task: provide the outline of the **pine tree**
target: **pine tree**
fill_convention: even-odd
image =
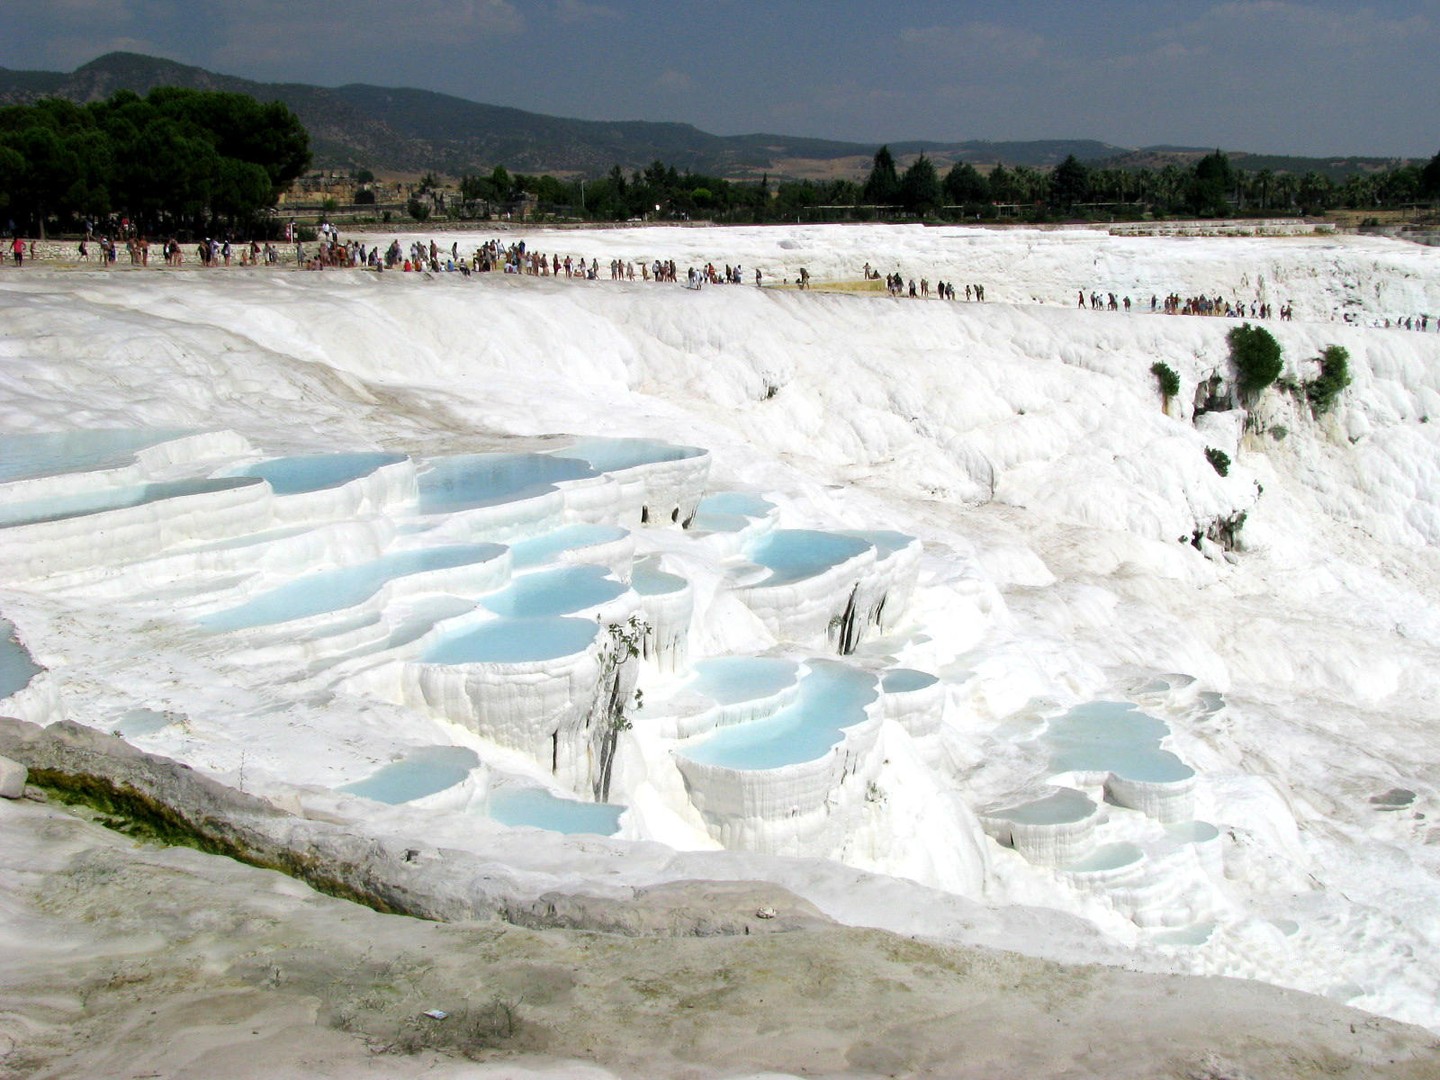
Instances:
[[[889,205],[898,202],[900,197],[900,182],[894,160],[887,146],[882,146],[874,156],[872,169],[864,187],[862,197],[865,203],[880,205]]]

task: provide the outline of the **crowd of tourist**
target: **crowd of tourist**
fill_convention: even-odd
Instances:
[[[1234,318],[1247,318],[1247,306],[1242,300],[1228,301],[1219,296],[1213,297],[1202,295],[1182,299],[1178,293],[1171,293],[1162,299],[1152,293],[1149,302],[1149,311],[1172,315],[1213,315]],[[1093,290],[1088,294],[1088,309],[1132,312],[1132,300],[1127,294],[1119,299],[1112,291],[1103,295]],[[1248,317],[1254,319],[1269,319],[1274,313],[1273,304],[1253,299],[1248,306]],[[1280,320],[1289,322],[1293,317],[1293,310],[1289,304],[1280,307]],[[1083,289],[1078,291],[1078,308],[1087,309],[1087,295]]]
[[[311,247],[301,240],[293,222],[286,226],[284,245],[293,245],[294,265],[307,270],[352,269],[468,275],[487,272],[597,281],[601,270],[598,259],[534,251],[523,239],[508,243],[490,238],[464,254],[455,240],[447,250],[432,240],[367,244],[364,240],[342,239],[339,230],[328,222],[321,225]],[[682,279],[675,260],[637,261],[614,258],[607,263],[611,281],[679,283],[695,290],[709,285],[746,285],[743,266],[710,262],[687,269]],[[110,269],[120,261],[117,238],[88,231],[73,249],[50,242],[37,251],[37,241],[12,235],[9,249],[14,267],[43,258]],[[1267,320],[1277,315],[1277,309],[1265,300],[1242,301],[1204,295],[1184,297],[1174,291],[1162,298],[1152,293],[1147,303],[1150,313]],[[205,238],[193,247],[198,267],[278,267],[291,261],[282,255],[283,245],[253,240],[238,243],[229,238]],[[885,293],[897,298],[985,301],[985,285],[908,277],[898,271],[883,275]],[[1126,295],[1081,289],[1076,294],[1079,309],[1132,312],[1146,303]],[[131,267],[149,267],[151,242],[132,228],[122,226],[119,239]],[[1428,333],[1431,318],[1425,313],[1377,319],[1373,325]],[[160,244],[165,266],[184,267],[186,250],[173,236]],[[804,290],[811,287],[809,270],[800,267],[793,280],[784,277],[780,284]],[[880,282],[883,274],[866,262],[861,270],[865,282]],[[1293,307],[1288,303],[1277,308],[1280,321],[1293,320]],[[753,284],[759,288],[766,283],[762,270],[753,268]],[[1345,313],[1343,320],[1354,323],[1356,317]]]

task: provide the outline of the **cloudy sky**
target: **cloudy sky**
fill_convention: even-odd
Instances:
[[[1045,0],[896,0],[100,0],[0,0],[0,67],[68,71],[110,50],[138,51],[257,80],[417,87],[542,113],[583,118],[684,121],[716,134],[771,132],[861,141],[1092,138],[1130,147],[1166,143],[1305,155],[1432,156],[1440,144],[1440,0],[1113,0],[1086,4]]]

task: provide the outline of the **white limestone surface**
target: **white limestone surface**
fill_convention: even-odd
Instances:
[[[430,807],[371,813],[351,827],[495,846],[492,861],[540,889],[727,874],[787,882],[845,918],[952,935],[977,918],[1011,947],[1263,979],[1440,1028],[1439,857],[1429,839],[1440,759],[1432,723],[1440,703],[1440,333],[1440,278],[1432,251],[1372,237],[1111,237],[1099,231],[855,227],[526,231],[539,248],[610,257],[742,262],[775,282],[808,267],[816,290],[707,288],[526,278],[347,274],[0,271],[0,431],[132,429],[237,432],[252,454],[344,453],[380,446],[419,460],[614,433],[708,449],[714,490],[760,492],[777,508],[774,528],[902,531],[925,544],[911,602],[899,620],[860,643],[855,659],[869,672],[904,663],[936,673],[951,689],[952,705],[929,753],[906,754],[899,723],[882,722],[880,770],[853,807],[841,845],[779,861],[719,852],[666,757],[659,692],[672,675],[644,667],[647,707],[619,740],[616,801],[642,803],[613,847],[512,840]],[[151,574],[144,546],[59,537],[64,574],[0,558],[0,613],[14,620],[71,714],[106,730],[140,714],[171,719],[136,738],[205,772],[287,800],[366,776],[408,747],[464,737],[496,769],[550,768],[422,709],[356,690],[357,672],[401,658],[441,615],[398,611],[404,643],[330,666],[295,649],[239,664],[226,641],[195,634],[189,617],[275,586],[291,553],[312,569],[348,564],[402,536],[469,543],[481,518],[406,516],[307,538],[268,536],[263,506],[250,506],[208,538],[176,536]],[[1197,880],[1160,850],[1159,821],[1112,804],[1093,846],[1133,842],[1145,853],[1142,878],[1090,890],[989,840],[979,908],[955,906],[969,875],[948,845],[959,830],[916,826],[951,799],[968,808],[1014,805],[1049,773],[1035,730],[1061,703],[1120,696],[1159,673],[1184,673],[1196,700],[1164,711],[1173,752],[1197,773],[1193,814],[1219,830],[1202,865],[1214,926],[1196,930],[1176,883]],[[1227,367],[1228,320],[1149,315],[1148,296],[1174,292],[1294,304],[1294,322],[1269,321],[1295,383],[1313,378],[1322,348],[1346,347],[1353,381],[1330,416],[1314,417],[1301,394],[1268,390],[1249,419],[1192,415],[1195,386]],[[642,541],[694,588],[690,657],[798,651],[719,586],[735,532],[657,529]],[[916,275],[986,283],[985,304],[898,300],[856,291],[863,263]],[[1075,289],[1109,289],[1142,301],[1132,314],[1075,310]],[[564,522],[564,498],[548,512],[488,522],[504,541]],[[1160,359],[1178,371],[1183,393],[1166,411],[1149,370]],[[1430,334],[1395,330],[1394,317],[1430,312]],[[1222,478],[1203,456],[1220,439],[1233,463]],[[1244,512],[1228,551],[1216,538]],[[1188,942],[1152,942],[1161,924]],[[1223,694],[1224,708],[1191,707]]]

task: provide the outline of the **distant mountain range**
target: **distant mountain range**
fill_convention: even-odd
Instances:
[[[488,171],[501,164],[512,173],[599,176],[618,164],[628,172],[658,160],[677,169],[731,178],[863,177],[877,145],[769,134],[715,136],[683,123],[575,120],[483,104],[429,91],[356,84],[333,88],[294,83],[261,83],[143,55],[116,51],[67,73],[0,69],[0,104],[28,104],[42,97],[60,97],[81,103],[103,99],[124,88],[143,95],[158,85],[240,92],[264,101],[281,100],[293,110],[309,131],[316,169],[341,170],[364,167],[380,174],[417,174],[428,171],[454,176]],[[959,160],[982,165],[1049,167],[1071,155],[1090,163],[1162,166],[1172,160],[1187,164],[1211,148],[1172,147],[1124,148],[1091,139],[996,142],[891,142],[891,153],[902,163],[924,152],[942,169]],[[1300,172],[1316,169],[1332,177],[1394,164],[1379,158],[1318,159],[1265,157],[1263,166],[1232,154],[1238,167]]]

